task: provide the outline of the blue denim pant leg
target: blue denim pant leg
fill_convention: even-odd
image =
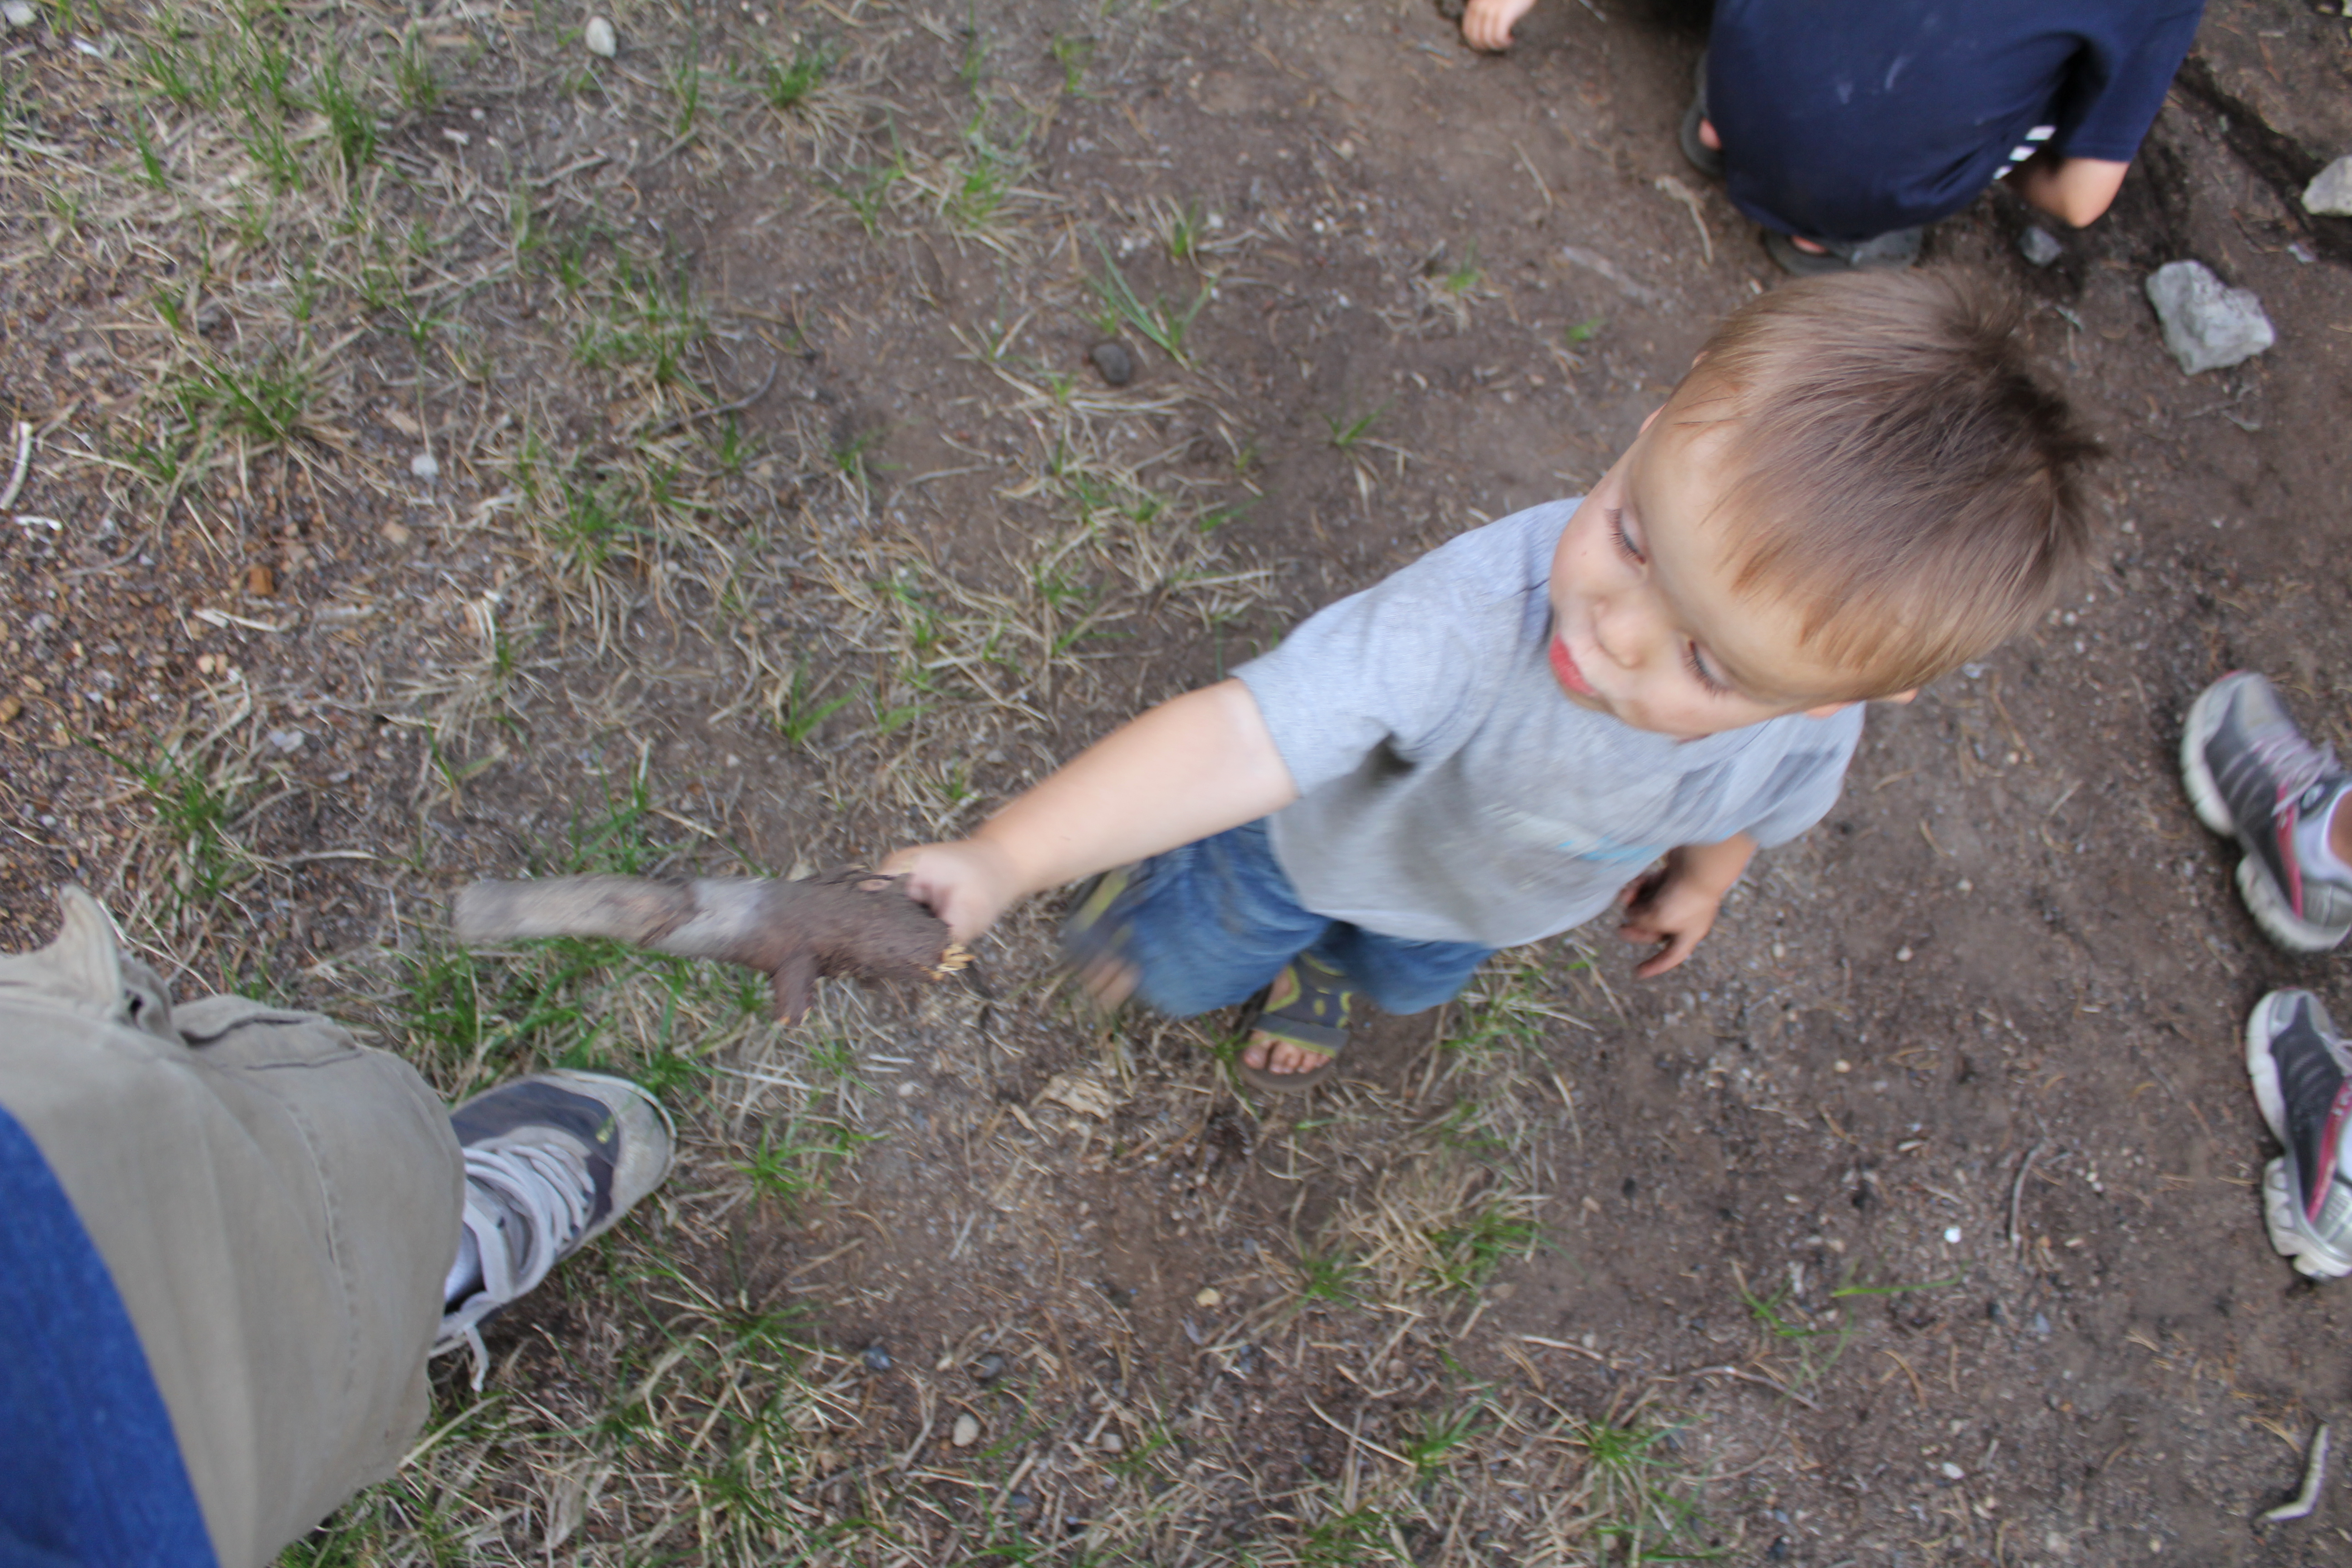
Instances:
[[[1139,971],[1138,994],[1151,1006],[1172,1016],[1188,1016],[1243,1002],[1268,984],[1291,959],[1308,951],[1346,975],[1375,1004],[1392,1013],[1417,1012],[1454,996],[1491,950],[1473,944],[1407,941],[1373,932],[1306,910],[1273,852],[1263,818],[1144,861],[1120,922],[1125,927],[1124,952]]]

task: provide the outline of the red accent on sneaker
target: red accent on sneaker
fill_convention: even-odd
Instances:
[[[2304,901],[2298,854],[2293,837],[2298,816],[2296,795],[2282,790],[2283,805],[2274,810],[2273,825],[2280,853],[2280,861],[2286,872],[2287,885],[2284,890],[2290,909],[2298,919],[2304,917]]]
[[[2338,1090],[2332,1103],[2320,1142],[2320,1166],[2311,1197],[2306,1204],[2306,1218],[2315,1226],[2336,1174],[2339,1150],[2347,1116],[2352,1116],[2352,1079],[2347,1079]],[[2312,1180],[2314,1173],[2305,1173],[2306,1180]]]

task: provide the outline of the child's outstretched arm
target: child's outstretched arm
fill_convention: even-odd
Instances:
[[[968,838],[900,850],[884,861],[882,870],[907,874],[907,891],[946,921],[958,941],[971,941],[1017,898],[1183,845],[1265,816],[1296,800],[1298,792],[1246,685],[1229,679],[1154,708],[1101,741],[999,811]]]
[[[1652,978],[1678,966],[1711,929],[1723,898],[1742,874],[1759,845],[1746,832],[1716,843],[1678,847],[1666,854],[1664,866],[1625,889],[1626,913],[1619,932],[1625,940],[1665,944],[1636,968],[1637,978]]]

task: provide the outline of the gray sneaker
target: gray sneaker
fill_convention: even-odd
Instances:
[[[2180,746],[2184,783],[2200,819],[2215,833],[2236,837],[2244,849],[2236,879],[2249,910],[2271,939],[2293,952],[2317,952],[2335,948],[2352,929],[2352,886],[2306,873],[2294,838],[2296,824],[2323,812],[2351,780],[2328,748],[2314,746],[2296,728],[2270,683],[2259,674],[2237,671],[2205,689],[2190,707]]]
[[[474,1348],[478,1389],[488,1363],[479,1338],[479,1323],[539,1284],[556,1264],[606,1231],[665,1178],[672,1164],[676,1131],[667,1112],[647,1092],[623,1078],[559,1069],[508,1082],[466,1102],[450,1115],[464,1156],[467,1182],[460,1257],[444,1290],[448,1305],[433,1349],[435,1356],[465,1345]]]
[[[2336,1278],[2352,1271],[2352,1184],[2342,1172],[2343,1139],[2352,1110],[2352,1057],[2319,1000],[2305,991],[2271,992],[2254,1007],[2246,1027],[2247,1063],[2262,1114],[2285,1152],[2266,1167],[2263,1191],[2266,1222],[2273,1247],[2309,1278]]]

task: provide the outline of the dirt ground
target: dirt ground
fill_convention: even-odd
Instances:
[[[2256,1184],[2269,1153],[2235,1042],[2260,994],[2303,984],[2352,1017],[2338,963],[2274,952],[2235,901],[2231,853],[2189,814],[2172,759],[2188,701],[2229,668],[2268,671],[2316,736],[2352,739],[2352,580],[2334,563],[2352,495],[2352,221],[2305,218],[2292,195],[2352,137],[2346,23],[2282,0],[2218,0],[2114,212],[2037,271],[2015,249],[2028,214],[2000,193],[1932,231],[1927,262],[1990,274],[2028,301],[2031,340],[2104,438],[2097,567],[2040,632],[1899,707],[1879,706],[1832,820],[1759,862],[1692,963],[1647,985],[1606,931],[1514,956],[1438,1016],[1378,1021],[1344,1088],[1291,1106],[1237,1097],[1213,1065],[1217,1026],[1095,1020],[1051,985],[1050,910],[1024,910],[984,944],[974,987],[872,998],[836,989],[799,1035],[641,976],[492,1031],[514,984],[466,969],[467,1030],[450,1033],[440,909],[468,877],[528,868],[808,870],[957,829],[1140,706],[1219,675],[1307,612],[1478,521],[1583,488],[1620,452],[1720,315],[1779,280],[1754,232],[1675,147],[1705,12],[1545,1],[1506,58],[1477,58],[1422,4],[1105,8],[1021,0],[950,9],[811,5],[621,14],[618,58],[583,68],[579,22],[461,5],[379,19],[450,37],[447,91],[384,119],[385,209],[441,230],[404,287],[302,337],[319,399],[273,441],[251,422],[187,483],[158,478],[132,443],[204,402],[175,365],[265,341],[230,231],[59,205],[58,160],[136,168],[121,63],[148,21],[66,10],[0,39],[13,110],[0,288],[0,414],[39,435],[0,553],[10,599],[2,912],[18,942],[48,929],[47,886],[86,880],[186,986],[260,986],[363,1020],[446,1088],[616,1037],[687,1062],[688,1163],[646,1222],[492,1330],[488,1404],[454,1363],[439,1376],[444,1450],[307,1561],[752,1561],[791,1537],[816,1561],[1612,1562],[1655,1551],[1794,1563],[2320,1563],[2352,1558],[2352,1504],[2333,1479],[2307,1521],[2252,1522],[2296,1489],[2305,1440],[2352,1393],[2343,1289],[2303,1282],[2265,1244]],[[738,1421],[724,1398],[663,1387],[700,1323],[791,1307],[814,1368],[772,1522],[675,1430]],[[2262,297],[2279,343],[2238,370],[2185,378],[2164,353],[2141,288],[2152,268],[2188,256]],[[827,85],[788,115],[717,86],[698,123],[676,71],[823,47]],[[840,1137],[823,1192],[761,1181],[761,1154],[814,1128]],[[155,299],[184,301],[193,348],[164,346]],[[1116,337],[1135,374],[1112,387],[1088,353]],[[673,365],[644,340],[691,314]]]

